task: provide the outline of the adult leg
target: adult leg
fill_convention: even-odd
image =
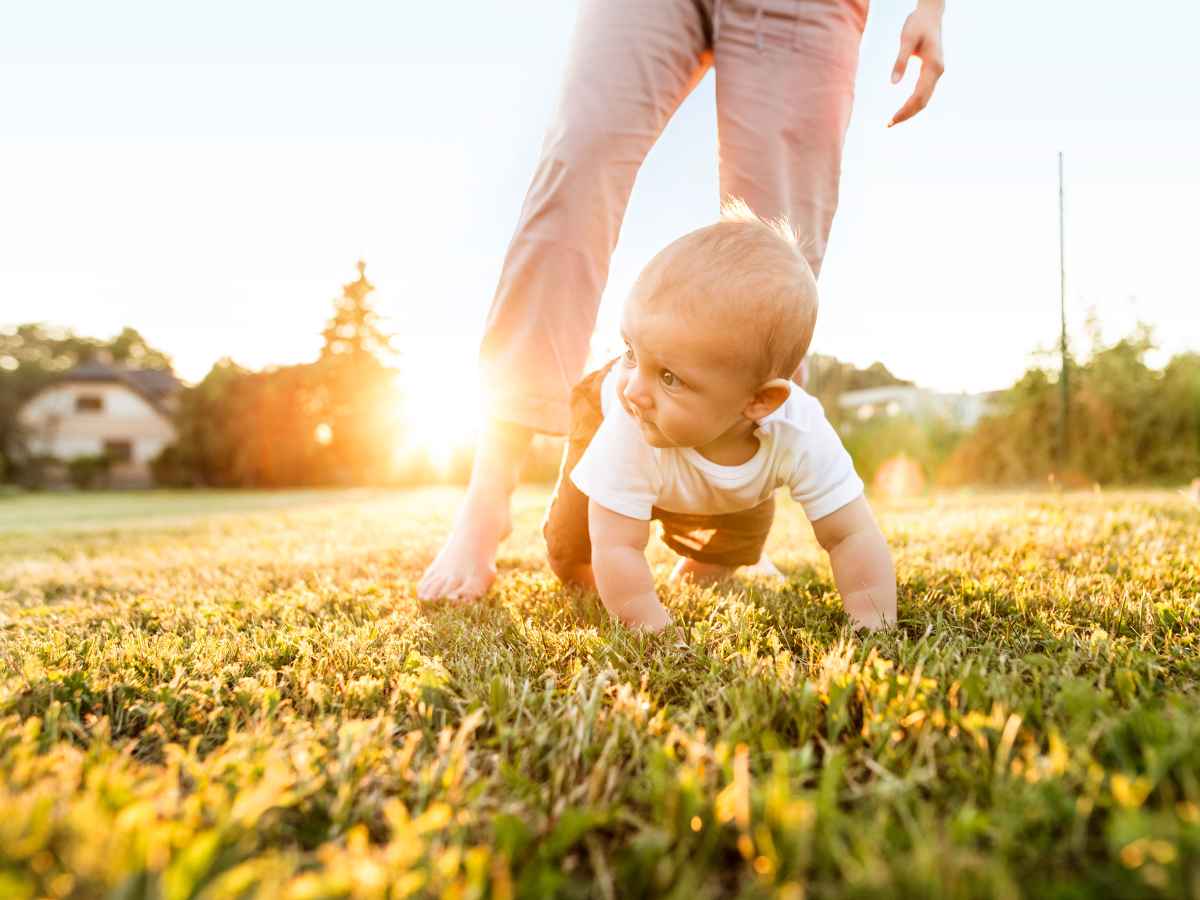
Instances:
[[[838,199],[843,143],[851,112],[860,41],[867,16],[867,0],[728,0],[720,7],[714,44],[722,198],[741,197],[763,219],[787,218],[815,275],[819,274]],[[782,577],[765,553],[749,574]],[[804,362],[793,380],[804,385],[806,370]]]
[[[451,534],[419,584],[419,597],[478,598],[495,578],[494,555],[510,526],[509,501],[532,436],[537,430],[557,435],[566,431],[568,395],[585,362],[609,262],[638,168],[675,109],[704,73],[710,62],[705,14],[699,0],[585,0],[576,27],[562,94],[506,257],[481,346],[482,371],[492,420],[477,450],[468,491]]]
[[[867,0],[727,0],[723,3],[714,46],[722,197],[742,197],[759,216],[769,219],[785,216],[797,233],[800,245],[815,274],[819,274],[838,198],[843,143],[851,112],[860,41],[867,14]]]

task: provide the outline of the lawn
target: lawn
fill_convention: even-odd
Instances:
[[[769,550],[790,578],[780,587],[734,581],[716,588],[663,590],[680,631],[643,637],[611,624],[593,596],[562,590],[544,564],[538,526],[545,494],[531,489],[518,495],[516,533],[504,549],[496,589],[482,603],[461,607],[416,602],[413,584],[448,527],[459,493],[452,490],[24,496],[0,498],[0,897],[687,897],[1021,897],[1200,896],[1200,507],[1176,493],[946,495],[878,507],[900,578],[899,628],[877,637],[849,633],[823,557],[798,507],[783,502]],[[670,553],[657,546],[651,558],[665,577]]]

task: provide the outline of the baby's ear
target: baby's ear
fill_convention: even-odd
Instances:
[[[789,397],[791,390],[791,382],[783,378],[775,378],[761,385],[755,392],[750,402],[745,409],[745,415],[749,418],[755,420],[761,419],[778,409]]]

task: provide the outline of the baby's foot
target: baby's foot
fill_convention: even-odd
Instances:
[[[737,567],[702,562],[685,557],[680,559],[669,578],[669,583],[676,584],[688,579],[698,585],[714,583],[732,575]]]
[[[764,551],[757,563],[742,568],[738,574],[751,578],[782,582],[787,579],[769,558]]]

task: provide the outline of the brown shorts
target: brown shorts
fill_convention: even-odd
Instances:
[[[601,369],[588,375],[573,388],[570,397],[570,416],[568,440],[555,491],[543,527],[549,555],[555,567],[591,563],[591,546],[588,525],[588,498],[574,484],[569,477],[603,420],[600,391],[603,380],[616,361],[612,360]],[[663,542],[678,554],[701,562],[728,566],[751,565],[759,560],[774,517],[774,497],[769,498],[751,509],[722,515],[685,514],[653,508],[651,518],[661,522]]]

